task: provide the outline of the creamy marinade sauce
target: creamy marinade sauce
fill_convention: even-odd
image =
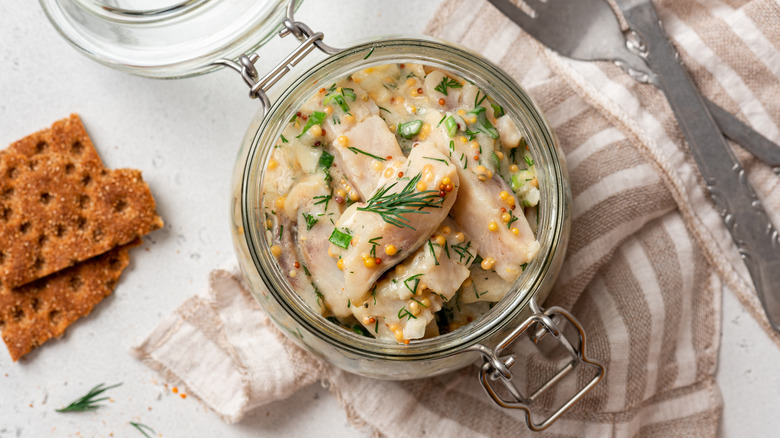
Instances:
[[[404,343],[449,332],[476,319],[501,299],[539,250],[536,232],[539,193],[533,158],[517,126],[497,103],[467,80],[446,71],[418,64],[390,64],[364,69],[319,90],[289,122],[277,142],[268,163],[262,189],[267,241],[292,287],[309,306],[333,322],[365,335]]]

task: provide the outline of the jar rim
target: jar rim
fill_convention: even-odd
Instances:
[[[274,103],[252,136],[241,179],[241,212],[246,242],[253,263],[268,290],[291,317],[314,335],[338,348],[363,356],[392,360],[428,360],[457,354],[472,345],[481,343],[516,319],[539,290],[540,283],[546,275],[557,275],[552,264],[557,251],[565,251],[569,198],[565,166],[557,148],[557,142],[547,122],[529,95],[505,72],[490,62],[462,47],[429,37],[395,36],[354,45],[319,62],[293,81]],[[258,226],[262,202],[263,173],[276,139],[295,108],[324,84],[360,69],[393,62],[426,64],[443,68],[475,82],[482,90],[500,103],[506,112],[522,122],[521,132],[535,140],[529,147],[545,166],[546,177],[540,178],[540,188],[543,188],[538,237],[542,246],[539,253],[513,285],[507,295],[489,311],[473,322],[455,331],[431,338],[412,341],[407,345],[362,336],[337,326],[320,315],[303,302],[286,280],[270,251],[264,232]]]

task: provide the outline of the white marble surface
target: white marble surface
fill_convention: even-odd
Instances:
[[[361,437],[369,434],[349,427],[345,415],[326,389],[314,384],[283,402],[257,409],[238,425],[226,425],[191,396],[185,400],[172,393],[155,373],[129,356],[128,350],[185,299],[204,288],[209,270],[231,258],[232,250],[228,228],[228,186],[237,147],[258,104],[246,98],[245,85],[231,72],[224,71],[198,78],[173,81],[150,80],[120,73],[92,62],[67,45],[50,26],[36,1],[0,2],[0,144],[6,144],[73,112],[80,113],[107,166],[141,169],[155,196],[166,227],[150,235],[143,247],[133,252],[131,263],[114,294],[103,302],[90,316],[72,326],[61,340],[51,341],[15,365],[4,351],[0,351],[0,437],[140,436],[127,422],[134,421],[149,425],[164,437],[268,436],[283,437],[315,436]],[[780,431],[780,417],[772,412],[780,400],[779,351],[728,292],[724,301],[723,339],[718,377],[725,401],[722,437],[771,436]],[[391,33],[420,33],[440,2],[401,0],[391,2],[341,1],[338,12],[330,1],[308,0],[297,16],[315,29],[325,31],[326,41],[336,46],[358,38]],[[54,411],[100,382],[124,384],[110,391],[113,400],[96,412],[61,415]],[[288,39],[275,41],[262,52],[271,59],[279,59],[294,44]]]

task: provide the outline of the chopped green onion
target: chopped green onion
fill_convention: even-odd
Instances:
[[[406,139],[410,139],[414,136],[420,132],[423,122],[420,120],[414,120],[412,121],[398,124],[397,131],[400,136]]]
[[[330,168],[334,160],[334,156],[326,151],[323,151],[319,159],[317,167],[321,168],[326,169]]]
[[[347,249],[352,239],[352,235],[347,232],[341,232],[335,227],[329,239],[329,241],[335,245],[343,249]]]
[[[452,138],[453,137],[457,134],[458,126],[458,125],[454,117],[450,116],[445,120],[444,124],[445,128],[447,131],[448,136]]]
[[[295,138],[299,138],[302,136],[312,127],[316,125],[321,125],[324,121],[327,114],[324,112],[314,111],[309,117],[307,123],[304,127],[300,135]]]
[[[504,110],[502,106],[491,102],[490,104],[494,112],[494,115],[497,119],[505,114]]]

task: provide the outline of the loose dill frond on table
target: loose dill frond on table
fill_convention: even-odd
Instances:
[[[108,399],[109,397],[96,398],[108,390],[123,385],[120,383],[109,386],[103,386],[106,385],[102,383],[92,388],[86,395],[85,395],[64,408],[55,410],[58,412],[79,412],[95,410],[101,406],[97,403]]]
[[[137,429],[144,437],[148,438],[152,438],[156,433],[152,428],[144,424],[140,423],[133,422],[129,422],[129,424]],[[151,433],[151,435],[150,436],[147,432]]]
[[[409,180],[406,185],[400,192],[388,193],[398,182],[392,184],[379,190],[367,201],[366,206],[357,208],[357,210],[378,213],[385,222],[398,227],[414,229],[409,223],[409,219],[403,216],[410,213],[429,214],[424,208],[441,208],[443,199],[437,190],[415,191],[417,184],[421,177],[421,173]]]

